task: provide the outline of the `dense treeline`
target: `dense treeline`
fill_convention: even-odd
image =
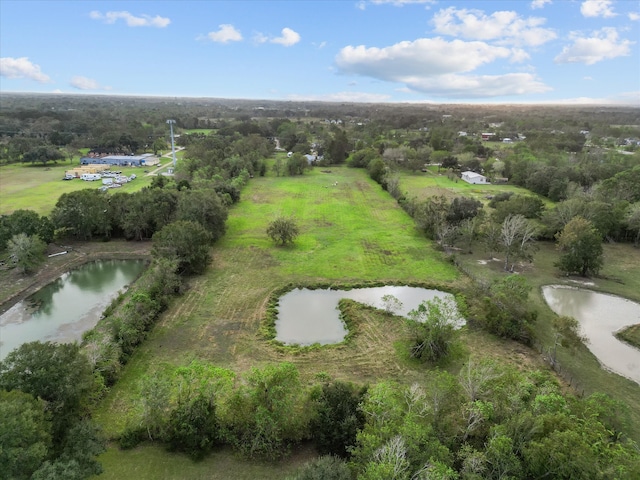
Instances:
[[[337,380],[306,386],[301,383],[296,367],[287,363],[254,368],[238,379],[232,371],[196,361],[185,367],[151,373],[141,382],[141,415],[132,421],[119,440],[125,449],[148,439],[165,444],[168,449],[183,451],[197,459],[221,445],[230,445],[249,458],[273,459],[286,455],[292,446],[303,440],[313,440],[321,454],[337,457],[333,462],[320,461],[307,466],[297,478],[407,479],[411,478],[474,479],[535,478],[578,479],[633,478],[640,473],[640,456],[625,436],[625,407],[601,393],[582,399],[565,394],[552,377],[539,371],[525,373],[490,360],[470,358],[457,376],[439,371],[427,372],[421,382],[409,385],[386,382],[360,386]],[[319,476],[311,471],[329,469]]]

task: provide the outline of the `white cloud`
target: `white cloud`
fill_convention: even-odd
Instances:
[[[407,75],[429,76],[472,71],[482,65],[493,61],[499,58],[507,58],[512,54],[509,49],[502,47],[495,47],[483,42],[466,42],[459,40],[448,41],[438,38],[424,38],[413,41],[404,41],[388,47],[382,48],[359,46],[349,46],[342,48],[335,60],[337,65],[344,72],[370,76],[391,81]]]
[[[582,78],[584,79],[583,80],[587,81],[591,81],[594,79],[590,76],[586,76]]]
[[[456,98],[476,98],[521,95],[548,92],[551,88],[540,81],[531,73],[512,73],[503,75],[465,75],[451,74],[430,78],[408,78],[404,79],[405,84],[412,90],[430,94],[434,96]]]
[[[622,56],[628,56],[630,53],[630,46],[635,43],[628,40],[620,40],[616,28],[606,27],[594,32],[591,37],[582,37],[575,33],[570,34],[573,40],[573,44],[564,47],[561,53],[554,58],[555,63],[584,63],[589,66],[604,60],[611,59]]]
[[[539,9],[544,8],[545,4],[549,4],[553,1],[551,0],[532,0],[531,5],[530,4],[531,9]]]
[[[81,90],[111,90],[111,87],[104,87],[99,84],[96,80],[86,77],[82,76],[75,76],[70,80],[70,85],[76,89]]]
[[[525,61],[530,59],[530,57],[529,53],[522,49],[518,48],[513,48],[515,49],[511,49],[511,54],[510,61],[513,63],[521,63]]]
[[[501,59],[525,59],[526,52],[495,46],[482,42],[467,42],[460,40],[447,41],[440,38],[428,39],[424,38],[411,42],[403,42],[384,48],[368,48],[364,46],[348,46],[342,49],[336,58],[336,63],[341,72],[367,76],[380,80],[402,83],[412,90],[445,97],[473,98],[543,92],[550,89],[530,73],[514,73],[502,75],[461,75],[472,71],[485,64]]]
[[[109,11],[104,14],[98,11],[91,11],[89,17],[95,20],[102,20],[108,24],[114,24],[118,19],[122,19],[130,27],[149,27],[164,28],[168,26],[171,22],[169,18],[158,16],[153,17],[149,15],[143,14],[139,16],[135,16],[127,11]]]
[[[222,43],[227,43],[233,41],[241,41],[243,38],[241,32],[236,29],[233,25],[229,24],[221,24],[218,31],[210,32],[207,34],[207,38],[213,42]]]
[[[287,47],[292,46],[299,42],[301,37],[298,33],[293,30],[286,27],[281,30],[281,36],[271,39],[271,43],[279,44]]]
[[[616,16],[612,8],[612,0],[585,0],[581,5],[580,10],[583,16],[588,17],[601,17],[608,18]]]
[[[0,76],[11,79],[27,78],[42,83],[47,83],[51,82],[50,77],[42,72],[40,66],[31,62],[27,57],[14,58],[12,57],[4,57],[0,59]]]
[[[498,11],[488,15],[479,10],[460,9],[450,7],[441,10],[435,14],[432,21],[435,26],[435,31],[442,34],[475,40],[494,41],[505,44],[509,44],[533,46],[539,46],[557,37],[553,30],[541,27],[547,20],[540,17],[521,18],[515,11]]]
[[[633,21],[637,21],[640,20],[640,13],[634,12],[629,12],[628,14],[628,18]]]

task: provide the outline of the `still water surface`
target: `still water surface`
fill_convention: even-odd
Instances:
[[[394,313],[405,316],[408,312],[416,308],[423,302],[437,297],[454,299],[453,295],[445,292],[417,287],[399,286],[384,286],[382,287],[360,288],[348,290],[318,289],[320,290],[295,289],[282,296],[279,301],[278,316],[275,323],[276,331],[276,340],[286,344],[309,345],[316,343],[323,345],[342,342],[347,334],[346,328],[339,315],[338,303],[340,299],[346,298],[378,308],[383,308],[382,296],[392,295],[402,302],[402,308]]]
[[[619,340],[614,336],[615,332],[627,326],[640,323],[640,304],[615,296],[573,287],[555,286],[544,286],[542,290],[544,298],[552,310],[559,315],[574,317],[580,323],[581,333],[589,339],[587,346],[605,368],[624,376],[640,384],[640,350],[633,347]]]
[[[24,343],[34,341],[72,342],[81,339],[82,333],[94,327],[105,309],[121,290],[137,278],[145,266],[145,262],[141,260],[107,260],[87,264],[65,274],[46,286],[24,301],[17,303],[0,317],[0,360],[4,358],[9,352]]]

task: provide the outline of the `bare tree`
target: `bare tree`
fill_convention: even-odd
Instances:
[[[522,215],[517,214],[515,215],[508,215],[503,222],[500,236],[500,240],[505,252],[505,262],[504,267],[505,271],[513,270],[513,261],[514,257],[529,258],[536,236],[536,229],[534,225]]]
[[[406,458],[406,447],[405,442],[402,436],[398,435],[389,440],[373,454],[373,459],[376,463],[385,464],[392,466],[393,472],[392,478],[403,478],[409,467],[409,462]]]

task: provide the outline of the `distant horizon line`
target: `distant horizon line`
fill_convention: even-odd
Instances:
[[[444,106],[534,106],[542,107],[547,106],[572,107],[604,107],[635,108],[640,109],[640,101],[638,104],[618,102],[619,103],[586,102],[582,103],[575,100],[564,100],[529,102],[461,102],[445,101],[439,102],[430,100],[416,101],[385,101],[381,100],[373,101],[306,99],[302,98],[294,99],[281,99],[229,97],[174,95],[135,94],[88,92],[37,92],[15,91],[0,91],[0,95],[21,95],[59,97],[67,96],[90,97],[103,97],[150,98],[156,99],[219,100],[230,101],[288,103],[342,104],[373,105],[379,104],[388,105],[421,105]]]

